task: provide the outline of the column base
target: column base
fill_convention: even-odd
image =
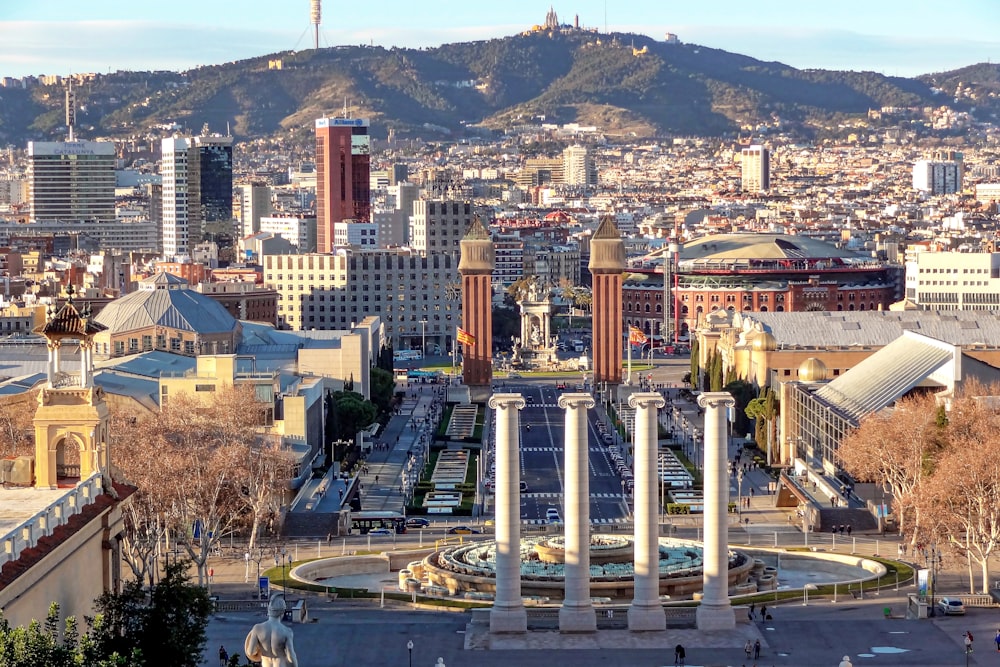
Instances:
[[[703,604],[696,610],[697,629],[703,631],[726,630],[731,630],[735,628],[735,610],[730,606],[707,606]]]
[[[569,607],[563,606],[559,612],[559,631],[569,633],[579,633],[596,632],[597,628],[596,623],[596,613],[593,607],[589,605],[578,607]]]
[[[640,606],[633,603],[628,610],[627,614],[628,620],[628,629],[633,632],[638,631],[662,631],[666,629],[666,622],[665,613],[663,607],[659,605],[651,606]]]
[[[493,608],[490,612],[490,633],[527,633],[527,615],[524,607],[515,607],[513,608]]]

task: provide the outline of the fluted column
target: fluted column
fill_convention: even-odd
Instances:
[[[697,625],[699,630],[712,630],[731,629],[735,627],[735,615],[728,598],[728,574],[727,519],[729,492],[727,463],[728,457],[726,421],[726,409],[735,406],[735,401],[729,392],[707,392],[699,396],[698,403],[704,410],[704,456],[703,477],[704,495],[703,598],[697,612]]]
[[[628,612],[628,626],[631,631],[645,631],[666,630],[665,612],[659,599],[658,473],[657,458],[658,453],[657,422],[658,409],[665,405],[665,401],[661,395],[655,392],[633,393],[628,400],[629,406],[635,409],[634,455],[635,492],[634,499],[634,597]]]
[[[496,484],[495,494],[496,502],[495,516],[496,554],[496,592],[493,607],[490,614],[490,632],[527,632],[526,612],[521,595],[520,560],[519,446],[519,410],[525,408],[525,401],[521,394],[514,393],[493,394],[488,403],[495,412],[496,434],[495,446]]]
[[[593,396],[583,393],[569,393],[561,396],[558,402],[559,407],[565,410],[564,456],[565,574],[564,578],[565,590],[564,601],[559,613],[559,627],[561,632],[596,632],[596,614],[590,597],[590,526],[589,469],[587,422],[587,410],[595,406]]]

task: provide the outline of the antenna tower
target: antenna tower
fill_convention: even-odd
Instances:
[[[314,30],[314,48],[319,50],[319,28],[321,21],[321,6],[322,0],[311,0],[310,20]]]
[[[68,129],[68,141],[75,141],[75,134],[74,130],[76,123],[76,97],[73,88],[73,80],[69,79],[65,94],[65,123]]]

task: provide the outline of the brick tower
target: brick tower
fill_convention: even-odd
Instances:
[[[495,248],[488,232],[476,215],[460,245],[461,256],[458,268],[462,283],[462,329],[473,338],[472,342],[463,343],[463,383],[471,388],[490,390],[492,377],[492,299],[491,278],[495,263]]]
[[[591,240],[589,268],[592,275],[592,320],[594,385],[595,389],[602,383],[618,386],[622,380],[622,339],[623,325],[622,298],[622,275],[625,269],[625,249],[623,240],[611,217],[603,217]]]

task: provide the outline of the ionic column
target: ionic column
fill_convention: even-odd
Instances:
[[[494,604],[490,614],[490,632],[527,632],[527,618],[521,595],[520,560],[519,446],[519,410],[526,406],[522,394],[514,393],[493,394],[488,403],[495,412],[496,434],[495,448],[496,456],[495,523],[496,549],[496,590]]]
[[[628,401],[629,406],[635,409],[634,454],[635,491],[634,500],[634,597],[628,612],[628,628],[633,631],[646,631],[665,630],[666,626],[664,609],[659,599],[658,470],[657,413],[665,404],[663,397],[655,392],[632,393]]]
[[[733,629],[735,625],[735,615],[728,598],[728,574],[727,519],[729,492],[727,463],[728,459],[726,420],[726,409],[735,406],[735,399],[727,392],[710,392],[699,395],[698,405],[705,409],[704,420],[704,456],[703,477],[704,497],[703,598],[697,610],[697,625],[699,630],[712,630]]]
[[[569,393],[561,396],[557,405],[565,410],[564,463],[565,574],[564,578],[565,592],[563,604],[559,613],[559,628],[561,632],[596,632],[596,614],[590,597],[590,526],[589,469],[587,422],[587,410],[595,405],[593,396],[583,393]]]

